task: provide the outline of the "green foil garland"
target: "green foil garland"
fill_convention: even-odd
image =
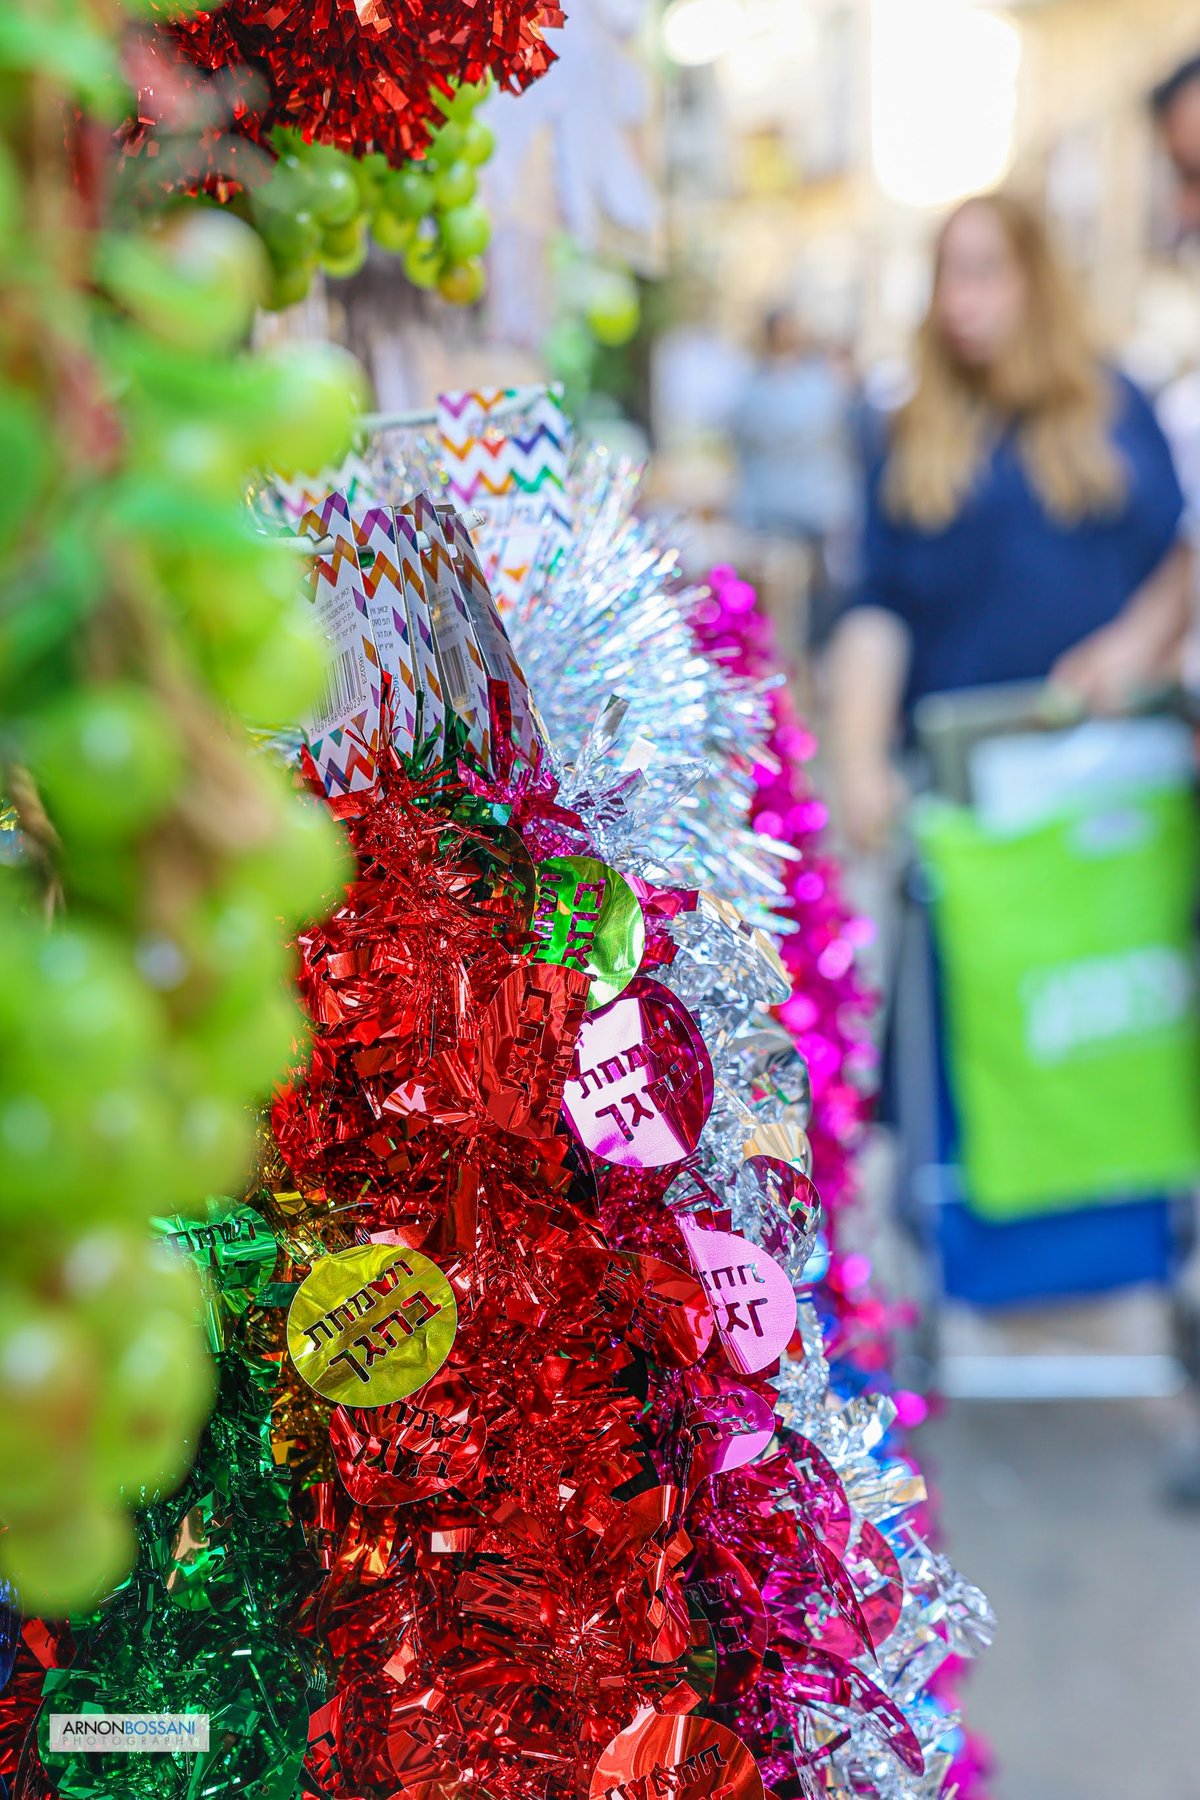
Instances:
[[[248,1337],[250,1303],[261,1298],[275,1265],[277,1245],[261,1216],[245,1205],[215,1201],[206,1220],[160,1219],[158,1229],[200,1265],[206,1276],[208,1322],[219,1369],[218,1400],[191,1473],[180,1492],[147,1505],[136,1517],[140,1551],[132,1576],[95,1616],[74,1623],[78,1651],[70,1667],[47,1671],[38,1728],[39,1752],[59,1800],[201,1800],[208,1795],[253,1794],[256,1800],[292,1800],[306,1748],[310,1710],[322,1702],[325,1686],[313,1653],[290,1626],[319,1573],[292,1512],[289,1473],[276,1467],[270,1440],[271,1401],[278,1365],[254,1353]],[[101,1755],[51,1753],[48,1745],[50,1713],[201,1713],[209,1716],[208,1752]]]

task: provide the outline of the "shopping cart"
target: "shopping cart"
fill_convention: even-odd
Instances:
[[[1200,1309],[1194,1292],[1194,1189],[1200,1177],[1200,1023],[1194,926],[1200,887],[1200,814],[1195,797],[1195,729],[1176,713],[1054,727],[1043,689],[1024,686],[937,697],[922,704],[916,722],[928,787],[913,809],[914,852],[906,876],[889,1025],[890,1111],[899,1130],[899,1218],[914,1255],[924,1322],[914,1353],[916,1371],[945,1393],[973,1398],[1052,1399],[1173,1394],[1200,1382]],[[947,1300],[990,1311],[1111,1293],[1150,1283],[1170,1307],[1170,1351],[1136,1354],[948,1354],[941,1328]]]

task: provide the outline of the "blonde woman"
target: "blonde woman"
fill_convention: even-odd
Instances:
[[[933,296],[917,345],[915,391],[895,421],[887,453],[869,486],[861,589],[831,648],[831,740],[845,832],[858,849],[878,849],[889,837],[901,793],[892,758],[916,702],[928,694],[1046,677],[1072,690],[1094,711],[1116,711],[1134,693],[1171,673],[1188,622],[1188,567],[1179,536],[1183,501],[1168,447],[1146,400],[1131,383],[1102,364],[1088,348],[1082,317],[1036,213],[1011,195],[995,194],[965,202],[946,222],[937,244]]]

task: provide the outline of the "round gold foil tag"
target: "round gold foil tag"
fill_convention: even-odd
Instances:
[[[287,1320],[288,1349],[294,1366],[305,1381],[327,1399],[354,1407],[382,1406],[405,1398],[423,1386],[446,1363],[456,1335],[457,1311],[454,1292],[435,1262],[408,1247],[369,1244],[323,1258],[316,1263],[292,1299]]]

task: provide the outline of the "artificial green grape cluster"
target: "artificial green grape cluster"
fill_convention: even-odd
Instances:
[[[273,134],[277,160],[269,177],[245,198],[247,216],[261,233],[272,263],[272,282],[268,304],[279,309],[303,300],[317,267],[334,277],[349,277],[363,268],[371,239],[384,251],[402,257],[405,276],[418,287],[435,288],[451,303],[470,305],[483,295],[486,280],[482,257],[491,236],[488,215],[477,199],[477,169],[492,156],[495,134],[473,114],[489,90],[487,85],[463,83],[450,95],[435,95],[443,116],[423,157],[393,170],[380,152],[357,159],[329,145],[305,143],[298,133],[280,130]]]
[[[86,1606],[123,1576],[134,1552],[128,1511],[183,1477],[212,1393],[190,1265],[149,1244],[152,1216],[202,1217],[207,1194],[238,1191],[254,1159],[257,1109],[304,1034],[284,945],[300,921],[325,908],[349,870],[331,818],[251,745],[242,720],[272,724],[301,717],[321,688],[323,654],[299,592],[302,563],[293,550],[256,535],[242,499],[248,468],[320,466],[346,452],[363,394],[354,360],[326,345],[256,356],[244,346],[270,276],[258,235],[226,210],[191,202],[132,232],[98,232],[78,188],[72,117],[107,81],[107,40],[66,0],[42,0],[36,36],[0,37],[0,241],[0,823],[0,1356],[0,1570],[26,1611],[56,1613]]]
[[[562,385],[568,409],[577,414],[588,404],[590,395],[605,391],[607,382],[620,373],[619,358],[613,357],[632,342],[643,325],[639,289],[632,273],[613,258],[595,256],[565,235],[553,247],[552,260],[557,316],[542,345],[542,354],[555,379]],[[613,388],[614,397],[621,398],[620,388]]]

